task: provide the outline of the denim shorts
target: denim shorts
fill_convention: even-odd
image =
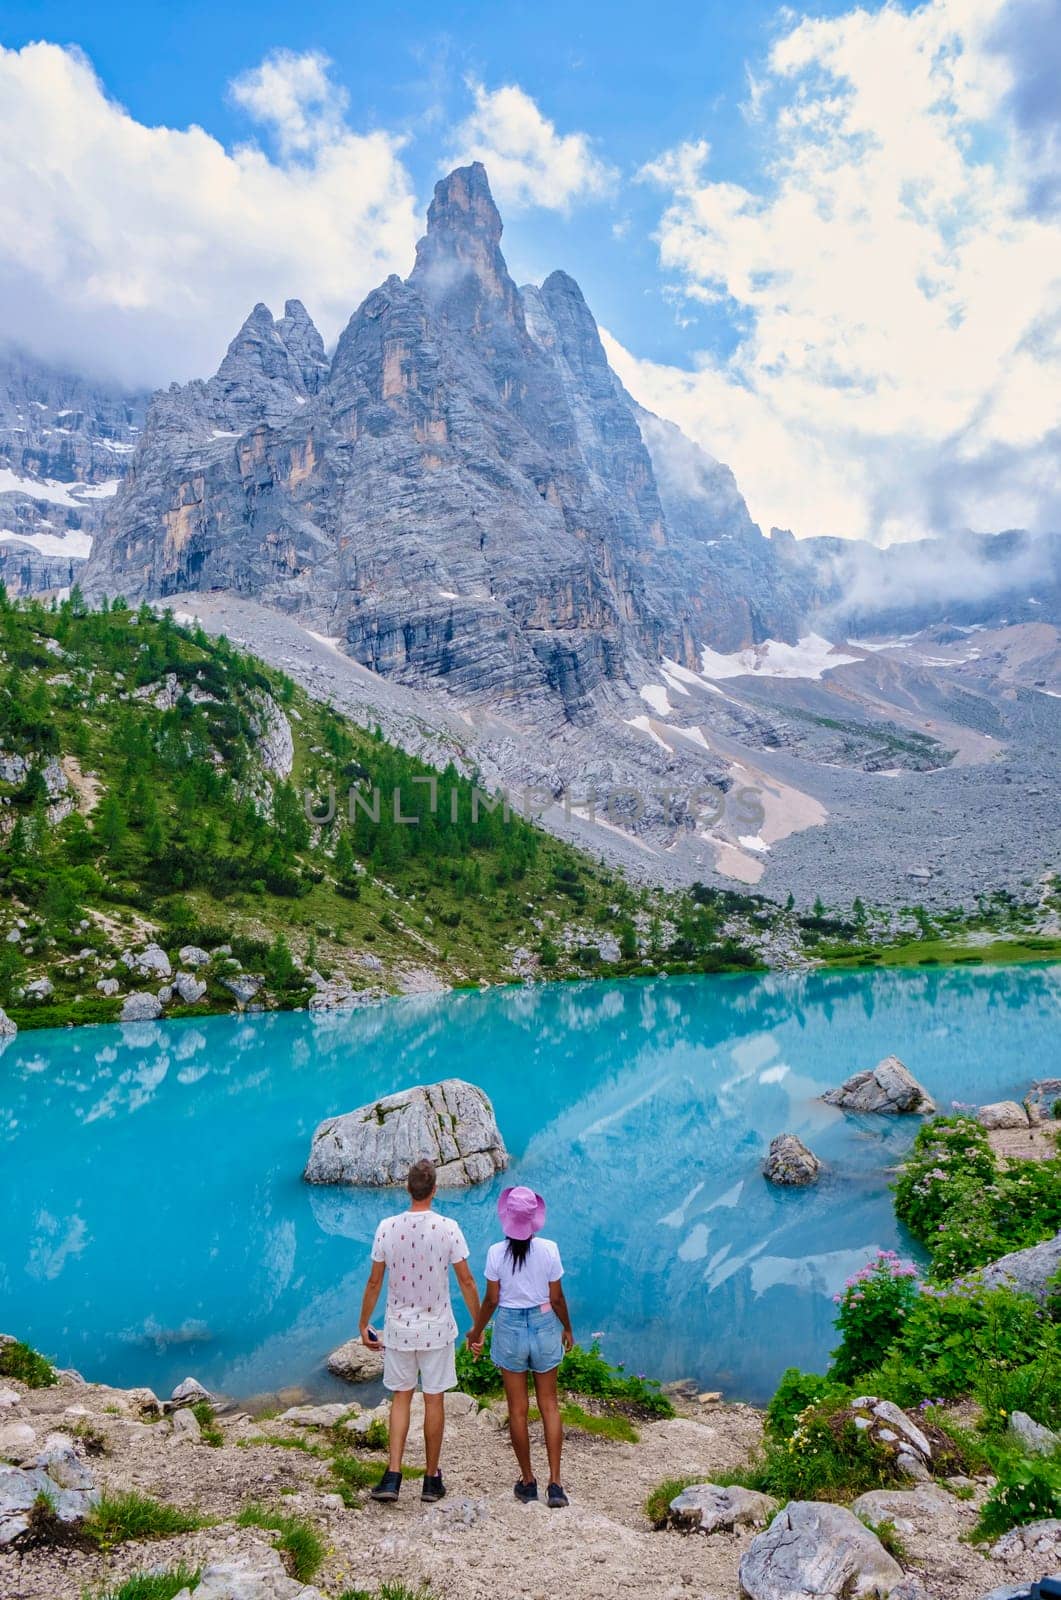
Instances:
[[[546,1373],[559,1365],[563,1355],[561,1323],[552,1309],[500,1307],[495,1315],[490,1355],[496,1366],[511,1372]]]

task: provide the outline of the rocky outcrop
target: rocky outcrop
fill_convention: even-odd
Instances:
[[[774,1519],[769,1528],[754,1539],[740,1561],[739,1578],[742,1593],[752,1600],[852,1600],[862,1596],[887,1596],[904,1579],[901,1567],[885,1550],[877,1537],[850,1511],[838,1505],[792,1501]]]
[[[883,1451],[893,1457],[897,1471],[910,1478],[925,1480],[931,1475],[934,1457],[933,1445],[924,1430],[893,1402],[873,1396],[863,1396],[851,1401],[849,1414],[856,1429],[864,1433]]]
[[[822,1162],[795,1134],[785,1133],[776,1136],[771,1142],[763,1168],[764,1175],[769,1182],[780,1186],[804,1187],[817,1183],[822,1169]]]
[[[854,1074],[838,1088],[828,1091],[821,1097],[826,1103],[856,1112],[894,1115],[907,1114],[932,1115],[936,1109],[934,1102],[901,1061],[895,1055],[884,1058],[874,1069]]]
[[[1061,1445],[1061,1436],[1036,1421],[1026,1413],[1020,1410],[1015,1410],[1009,1416],[1007,1426],[1008,1433],[1027,1455],[1053,1456]]]
[[[133,975],[142,978],[155,978],[168,979],[172,972],[170,960],[164,950],[157,944],[152,942],[139,951],[128,949],[122,953],[120,959]]]
[[[1032,1296],[1044,1304],[1047,1298],[1049,1281],[1061,1270],[1061,1231],[1054,1238],[1022,1250],[1010,1253],[985,1266],[981,1271],[981,1280],[989,1287],[1007,1287]]]
[[[328,1356],[325,1366],[332,1374],[350,1383],[359,1383],[377,1379],[382,1376],[384,1360],[382,1352],[368,1349],[360,1338],[353,1338],[341,1345]]]
[[[17,1025],[6,1013],[1,1007],[0,1009],[0,1040],[14,1038],[17,1034],[18,1030]]]
[[[990,1554],[995,1559],[1006,1563],[1025,1560],[1030,1556],[1038,1573],[1057,1565],[1061,1560],[1061,1519],[1045,1519],[1012,1528],[991,1546]]]
[[[51,1434],[31,1466],[23,1467],[0,1464],[0,1547],[11,1543],[29,1529],[35,1506],[43,1501],[60,1522],[70,1524],[80,1522],[100,1499],[93,1474],[77,1453],[72,1439],[62,1434]]]
[[[728,1532],[739,1526],[764,1526],[777,1508],[777,1502],[766,1495],[739,1487],[705,1483],[688,1487],[672,1500],[669,1507],[671,1524],[684,1531],[710,1534],[720,1530]]]
[[[920,1483],[916,1487],[907,1489],[884,1489],[868,1491],[853,1501],[851,1507],[854,1514],[874,1526],[883,1522],[891,1522],[900,1533],[909,1532],[925,1521],[953,1510],[954,1496],[947,1490],[933,1483]]]
[[[439,1187],[456,1187],[484,1181],[508,1166],[508,1155],[489,1100],[481,1089],[458,1078],[431,1085],[414,1087],[321,1123],[314,1134],[309,1159],[303,1175],[307,1183],[385,1186],[404,1183],[412,1163],[428,1157],[437,1164]]]
[[[120,1022],[140,1022],[157,1020],[162,1014],[162,1004],[156,995],[146,992],[133,992],[127,996],[123,1002],[120,1014]]]

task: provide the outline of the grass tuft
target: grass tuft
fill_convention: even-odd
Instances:
[[[209,1401],[204,1400],[194,1404],[191,1408],[193,1414],[199,1424],[201,1437],[204,1443],[215,1448],[221,1447],[224,1443],[224,1435],[216,1421],[216,1414],[212,1405]]]
[[[425,1586],[410,1587],[401,1581],[393,1582],[387,1581],[372,1590],[361,1589],[344,1591],[338,1600],[436,1600],[436,1595]]]
[[[53,1386],[59,1381],[56,1369],[47,1359],[26,1343],[17,1340],[10,1343],[0,1344],[0,1376],[21,1381],[31,1388],[41,1388]]]
[[[133,1574],[113,1589],[99,1590],[82,1590],[83,1600],[171,1600],[184,1588],[195,1590],[199,1582],[202,1571],[181,1564],[164,1572],[144,1572]]]
[[[887,1518],[875,1523],[867,1517],[863,1516],[859,1519],[876,1536],[888,1554],[905,1569],[909,1563],[910,1555],[908,1548],[899,1533],[892,1519]]]
[[[285,1558],[292,1576],[301,1582],[308,1583],[319,1569],[324,1559],[325,1548],[315,1526],[309,1521],[257,1503],[251,1503],[244,1507],[236,1520],[238,1526],[257,1527],[275,1534],[275,1544]]]
[[[560,1413],[565,1426],[576,1429],[588,1434],[618,1442],[639,1443],[639,1435],[628,1418],[620,1413],[593,1415],[572,1401],[561,1404]]]
[[[187,1512],[134,1491],[115,1494],[104,1494],[96,1507],[90,1512],[83,1525],[83,1533],[103,1550],[131,1540],[159,1539],[197,1530],[208,1525],[208,1520],[197,1512]]]
[[[665,1527],[669,1519],[671,1502],[688,1487],[706,1481],[703,1477],[690,1476],[666,1479],[656,1486],[646,1498],[643,1508],[645,1515],[655,1529],[659,1530]]]

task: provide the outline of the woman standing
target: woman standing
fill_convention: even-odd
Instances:
[[[531,1461],[528,1426],[529,1374],[533,1374],[537,1405],[542,1419],[550,1474],[546,1502],[550,1508],[565,1507],[569,1502],[561,1481],[562,1424],[557,1393],[557,1371],[564,1351],[572,1348],[574,1340],[562,1284],[563,1269],[557,1244],[539,1236],[545,1221],[545,1201],[527,1186],[505,1188],[497,1203],[504,1238],[490,1247],[486,1263],[487,1286],[479,1316],[467,1342],[476,1358],[482,1353],[484,1330],[496,1311],[491,1355],[502,1374],[508,1407],[510,1437],[521,1475],[513,1493],[524,1504],[538,1499],[538,1488]]]

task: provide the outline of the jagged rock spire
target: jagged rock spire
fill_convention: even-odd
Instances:
[[[517,290],[500,249],[502,221],[492,196],[485,168],[479,161],[457,169],[436,184],[428,215],[427,234],[418,242],[415,267],[408,281],[428,298],[445,308],[448,319],[462,321],[475,314],[473,308],[483,296],[500,304],[509,318],[522,326],[522,314]]]

